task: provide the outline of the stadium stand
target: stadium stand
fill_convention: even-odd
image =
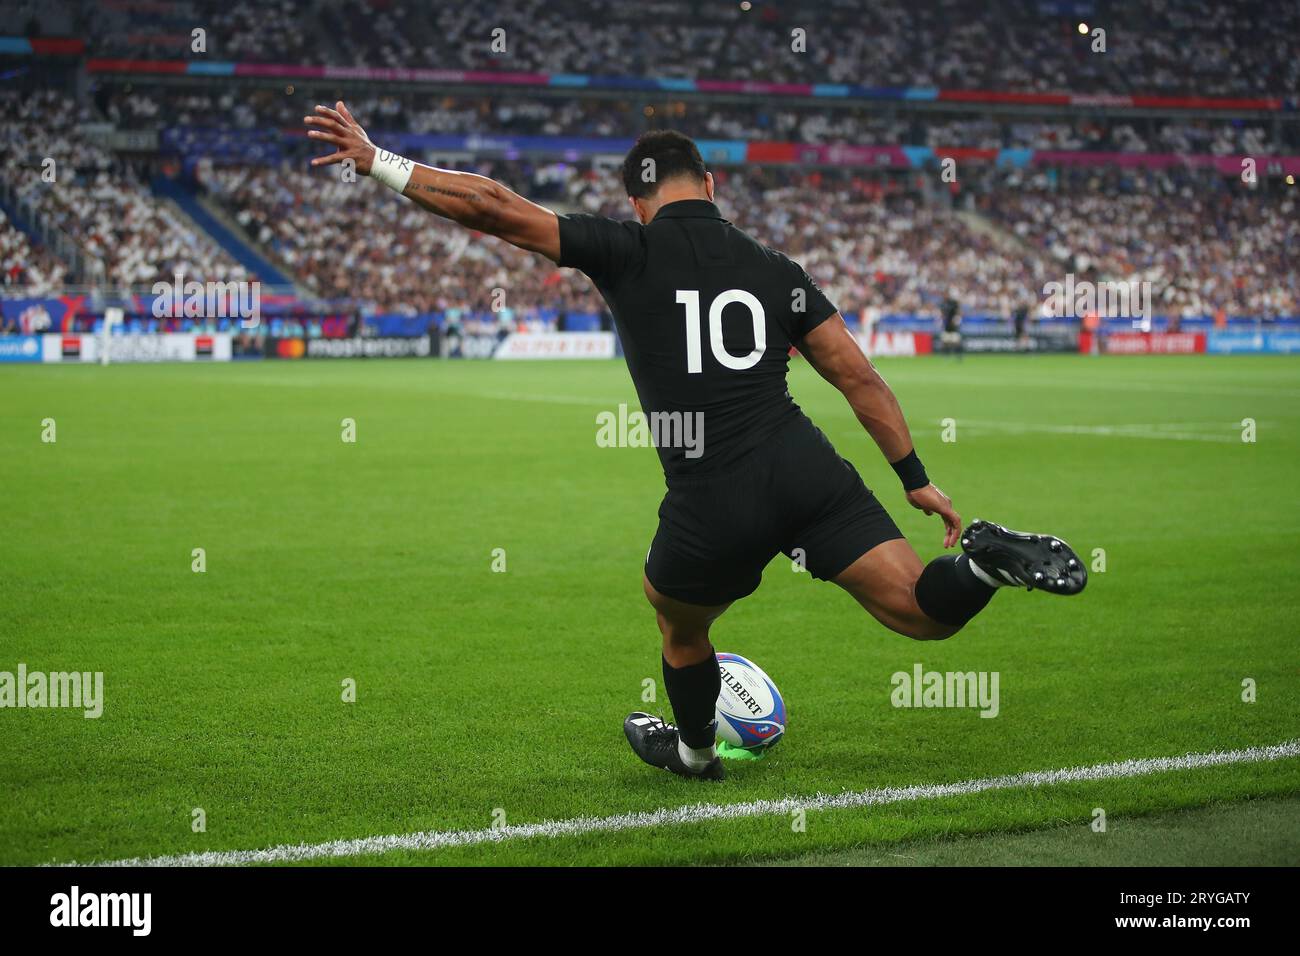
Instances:
[[[1271,124],[1257,120],[1189,120],[1157,116],[1061,120],[949,112],[882,114],[879,109],[852,103],[779,106],[767,101],[722,102],[706,99],[652,100],[639,108],[624,98],[560,98],[525,94],[461,95],[402,91],[354,99],[352,108],[375,131],[444,134],[616,137],[651,128],[671,128],[705,139],[760,139],[815,144],[843,142],[955,147],[1265,155],[1297,148],[1295,124]],[[197,91],[188,87],[142,87],[106,81],[96,99],[100,109],[111,121],[128,128],[213,128],[244,132],[293,127],[299,121],[303,104],[280,89]]]
[[[47,226],[73,237],[89,264],[86,282],[122,287],[151,284],[160,277],[169,278],[179,271],[202,281],[246,278],[246,271],[205,234],[188,222],[172,204],[152,195],[133,169],[83,131],[89,108],[77,106],[70,98],[51,90],[31,95],[0,93],[0,117],[4,121],[0,140],[0,166],[18,201],[27,206]],[[46,168],[55,178],[51,182],[42,177]]]
[[[488,312],[494,289],[508,288],[512,308],[539,309],[552,317],[560,311],[598,312],[601,304],[587,281],[492,238],[474,242],[463,231],[443,223],[393,194],[374,192],[359,203],[359,194],[371,184],[350,182],[322,172],[307,172],[301,162],[270,168],[233,166],[216,169],[202,181],[214,198],[227,207],[241,227],[314,294],[326,300],[359,299],[378,312],[415,314],[455,307]],[[538,195],[513,171],[484,166],[480,170],[512,183],[526,194]],[[577,188],[578,182],[565,176],[565,189]],[[376,234],[386,237],[382,246],[374,241]]]
[[[1183,317],[1208,316],[1218,311],[1273,319],[1300,313],[1300,281],[1293,266],[1300,249],[1300,212],[1293,197],[1274,202],[1226,186],[1222,177],[1184,170],[1146,171],[1110,168],[1102,171],[1073,169],[1028,175],[1010,172],[979,201],[982,211],[1057,263],[1054,271],[1124,281],[1131,279],[1150,282],[1160,311]]]
[[[46,249],[42,248],[10,221],[4,211],[0,208],[0,280],[5,287],[21,288],[27,293],[33,295],[57,294],[62,288],[67,277],[67,267]]]
[[[865,310],[888,321],[929,322],[953,298],[967,315],[1001,317],[1040,300],[1042,285],[1067,271],[1103,279],[1151,281],[1167,313],[1195,322],[1220,313],[1266,320],[1300,313],[1294,262],[1298,241],[1294,197],[1275,168],[1249,184],[1236,175],[1239,156],[1284,157],[1300,152],[1300,125],[1289,108],[1139,109],[1106,98],[1120,92],[1270,97],[1297,88],[1297,67],[1283,40],[1300,13],[1243,0],[1229,18],[1211,4],[1095,3],[1095,20],[1106,23],[1112,48],[1099,58],[1061,4],[1013,0],[880,3],[869,17],[845,0],[754,10],[662,0],[624,10],[576,0],[427,8],[372,0],[327,0],[306,17],[299,2],[116,0],[110,4],[5,2],[0,9],[15,34],[64,33],[84,40],[84,56],[34,57],[0,91],[0,192],[6,295],[41,296],[67,285],[92,291],[143,289],[180,271],[202,281],[262,279],[292,308],[407,317],[406,329],[422,332],[432,320],[495,323],[494,291],[506,289],[512,320],[549,327],[603,322],[603,304],[585,279],[493,240],[479,243],[389,194],[309,168],[299,120],[312,103],[344,95],[375,138],[422,160],[484,172],[557,209],[630,216],[614,166],[632,138],[647,128],[675,127],[705,142],[725,215],[800,260],[851,318]],[[905,88],[1101,93],[1095,108],[931,100],[758,96],[740,91],[631,86],[625,94],[583,86],[582,77],[708,79],[701,62],[734,79]],[[276,63],[490,70],[476,79],[390,83],[339,78],[288,83],[276,77]],[[518,85],[499,73],[573,74],[573,87]],[[790,50],[791,30],[816,22],[805,54]],[[957,156],[961,174],[949,182],[936,174],[944,156]],[[1176,66],[1190,55],[1199,63],[1194,92]],[[163,69],[180,59],[216,78]],[[59,169],[57,190],[40,175],[48,158]],[[265,72],[235,75],[234,64],[263,64]],[[505,51],[491,49],[492,29],[504,28]],[[204,29],[205,50],[193,49],[195,27]],[[1270,29],[1262,32],[1250,17],[1268,13]],[[162,71],[137,73],[142,60]]]
[[[747,11],[738,4],[699,5],[685,0],[660,0],[626,7],[588,0],[497,0],[439,8],[361,0],[322,2],[305,18],[292,0],[253,3],[248,0],[119,0],[111,4],[81,3],[79,16],[96,57],[233,60],[600,75],[709,78],[699,64],[712,64],[714,76],[771,81],[1092,93],[1161,93],[1233,97],[1270,94],[1299,87],[1300,63],[1292,54],[1289,38],[1300,35],[1300,7],[1254,0],[1225,5],[1206,0],[1137,4],[1104,0],[1088,5],[1109,30],[1106,56],[1092,55],[1091,36],[1073,33],[1068,4],[1020,0],[950,0],[929,4],[881,0],[866,11],[854,0],[807,0]],[[204,52],[193,51],[190,30],[198,24],[208,32]],[[793,30],[805,30],[806,51],[792,56]],[[495,29],[503,30],[504,49],[491,45]],[[1184,64],[1196,62],[1195,82]]]

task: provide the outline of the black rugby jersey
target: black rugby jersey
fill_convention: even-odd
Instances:
[[[723,218],[712,201],[692,199],[666,204],[648,225],[584,214],[559,216],[560,265],[579,269],[591,278],[613,313],[633,383],[656,438],[661,462],[667,477],[722,473],[802,412],[789,395],[786,382],[790,347],[837,311],[807,273],[783,254],[762,245]],[[685,446],[696,427],[703,428],[696,448]]]

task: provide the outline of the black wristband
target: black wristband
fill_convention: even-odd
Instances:
[[[924,467],[914,449],[903,458],[891,464],[903,485],[904,490],[908,492],[922,488],[930,483]]]

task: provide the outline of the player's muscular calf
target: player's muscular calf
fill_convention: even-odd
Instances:
[[[521,248],[542,254],[557,262],[560,254],[558,219],[554,212],[519,196],[505,186],[483,176],[422,165],[378,148],[340,100],[333,108],[317,105],[315,115],[304,117],[310,138],[335,146],[335,152],[312,160],[313,167],[353,162],[358,173],[377,178],[427,210],[476,231],[496,236]]]
[[[709,637],[709,630],[713,622],[726,611],[731,603],[715,606],[705,606],[688,604],[659,593],[643,574],[643,586],[647,599],[655,609],[657,620],[663,639],[663,657],[672,667],[683,667],[695,664],[712,656],[713,650]]]
[[[912,546],[905,539],[895,539],[876,546],[834,578],[834,582],[846,590],[874,617],[891,630],[918,640],[942,640],[960,631],[960,625],[945,624],[930,617],[919,606],[915,592],[916,584],[923,572],[924,565]]]

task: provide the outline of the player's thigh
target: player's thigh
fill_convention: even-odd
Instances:
[[[723,608],[753,592],[760,585],[763,569],[778,549],[764,540],[768,533],[764,524],[765,504],[741,477],[733,480],[684,482],[670,486],[659,508],[659,525],[644,564],[647,597],[660,613],[682,626],[708,622],[722,612],[709,609]]]
[[[934,639],[950,636],[954,629],[931,620],[918,606],[915,596],[915,584],[924,568],[921,559],[906,539],[898,538],[877,545],[862,555],[832,580],[850,594],[883,625],[913,638]]]
[[[791,515],[791,528],[785,535],[781,551],[802,563],[803,568],[816,579],[834,581],[863,556],[884,543],[903,539],[903,535],[884,507],[865,484],[851,463],[841,457],[818,431],[807,440],[804,458],[813,466],[808,468],[791,468],[792,486],[786,492],[783,505]]]

